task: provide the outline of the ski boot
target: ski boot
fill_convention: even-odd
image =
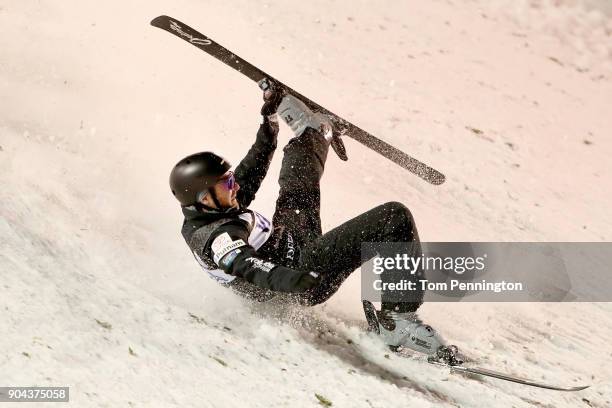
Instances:
[[[290,93],[283,91],[283,96],[278,107],[277,111],[281,118],[287,123],[294,133],[297,138],[309,127],[321,132],[327,142],[341,159],[345,161],[348,159],[344,145],[339,136],[335,134],[333,124],[327,116],[319,112],[314,112],[302,101]],[[277,85],[269,80],[265,79],[258,83],[262,90],[274,89]]]
[[[280,116],[289,126],[298,138],[308,127],[310,127],[321,132],[327,141],[331,142],[333,132],[333,128],[330,121],[323,115],[319,113],[314,113],[300,100],[292,95],[288,94],[283,97],[278,108],[278,112]]]
[[[409,349],[427,355],[430,362],[439,362],[451,365],[457,365],[462,363],[457,354],[457,350],[456,346],[447,346],[444,341],[436,332],[432,327],[422,322],[415,313],[401,313],[385,310],[377,311],[372,303],[363,299],[363,306],[369,326],[369,330],[379,334],[390,349],[394,351],[399,351],[402,349]]]

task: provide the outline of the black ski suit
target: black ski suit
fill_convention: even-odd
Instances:
[[[401,203],[391,202],[376,207],[346,222],[322,235],[320,216],[320,182],[328,153],[329,145],[320,133],[309,127],[301,136],[292,139],[286,146],[279,179],[280,191],[272,221],[273,230],[264,231],[271,226],[258,219],[260,215],[247,209],[266,174],[275,149],[278,125],[264,118],[264,123],[260,126],[256,140],[246,156],[236,168],[235,177],[241,188],[236,195],[241,209],[221,212],[192,207],[182,208],[185,218],[182,233],[201,266],[214,278],[227,285],[244,296],[260,301],[267,301],[283,292],[292,292],[303,275],[311,271],[320,274],[320,283],[303,293],[294,293],[280,297],[305,305],[314,305],[324,302],[336,292],[344,280],[362,264],[361,242],[409,242],[412,253],[420,254],[418,234],[410,211]],[[383,291],[383,309],[393,309],[401,312],[414,311],[420,306],[423,294],[412,295],[411,302],[385,302]],[[256,250],[248,241],[256,228],[270,235]],[[420,275],[415,275],[411,279],[419,279]]]

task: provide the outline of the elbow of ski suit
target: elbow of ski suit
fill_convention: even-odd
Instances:
[[[261,257],[254,248],[248,244],[248,231],[237,224],[226,224],[217,229],[211,236],[207,246],[208,252],[216,265],[227,274],[238,277],[261,288],[279,292],[299,293],[311,288],[318,283],[319,276],[315,273],[301,271],[286,267],[272,262]]]

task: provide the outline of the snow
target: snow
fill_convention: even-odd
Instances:
[[[350,161],[345,164],[330,154],[323,183],[323,226],[325,230],[384,201],[403,201],[415,215],[422,239],[432,241],[609,241],[612,237],[610,177],[612,82],[612,19],[595,8],[583,9],[578,1],[537,1],[325,2],[200,2],[195,0],[102,2],[97,1],[0,2],[0,93],[3,97],[0,130],[0,365],[3,385],[70,385],[72,405],[83,407],[133,407],[318,406],[317,393],[339,407],[453,406],[470,407],[604,407],[612,405],[610,334],[612,307],[608,304],[425,304],[420,315],[483,366],[553,383],[593,385],[580,393],[558,393],[498,381],[468,379],[413,360],[389,356],[377,341],[363,333],[358,271],[326,305],[305,311],[250,304],[214,284],[199,268],[179,235],[181,215],[167,188],[167,175],[178,157],[209,148],[238,163],[259,123],[260,92],[254,84],[188,45],[147,24],[162,13],[180,18],[325,106],[447,174],[447,183],[432,187],[351,140],[346,141]],[[253,207],[272,214],[281,149]],[[281,127],[280,145],[289,138],[289,128]]]

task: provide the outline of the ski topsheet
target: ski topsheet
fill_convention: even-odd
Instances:
[[[233,53],[206,36],[200,33],[182,22],[167,16],[159,16],[151,21],[151,25],[167,31],[188,42],[258,83],[266,78],[281,86],[289,93],[303,101],[311,110],[327,115],[333,124],[335,135],[342,136],[347,136],[359,142],[420,177],[430,183],[436,185],[442,184],[445,180],[445,176],[438,171],[374,136],[350,122],[324,108]]]

